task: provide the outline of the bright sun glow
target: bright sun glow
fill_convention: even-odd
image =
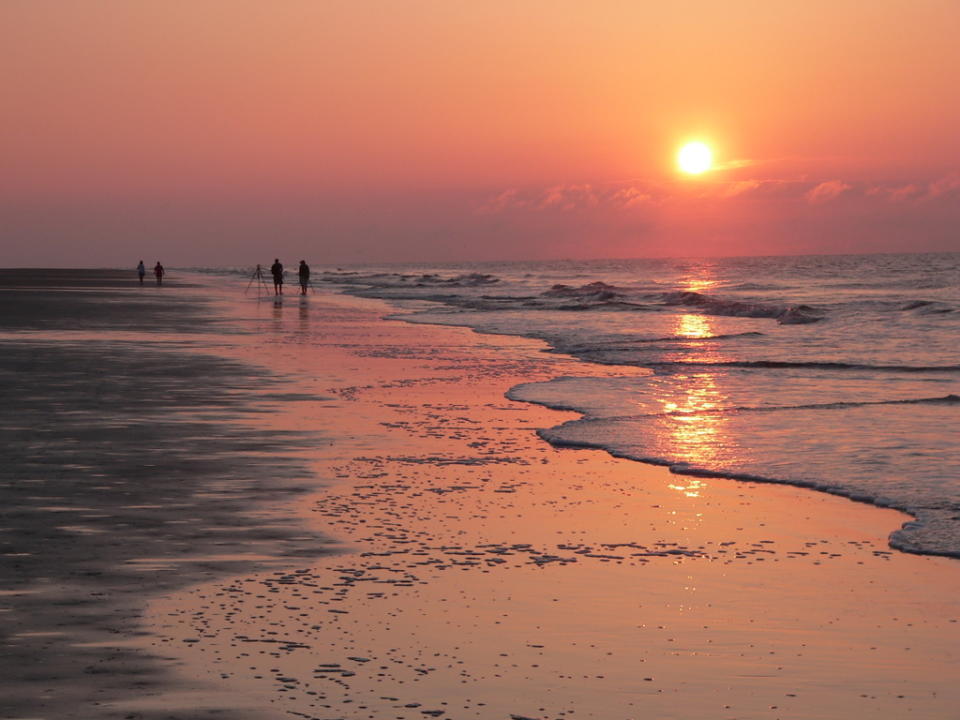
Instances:
[[[692,142],[683,146],[680,150],[677,156],[677,162],[679,167],[683,172],[691,174],[700,174],[710,169],[712,164],[712,152],[708,146],[701,142]]]

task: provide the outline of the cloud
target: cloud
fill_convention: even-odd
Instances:
[[[754,179],[746,179],[723,184],[717,187],[715,195],[724,198],[757,198],[794,200],[802,198],[811,191],[812,185],[808,183],[786,180]]]
[[[926,189],[922,186],[912,183],[899,186],[878,186],[869,188],[865,191],[865,195],[869,197],[879,197],[890,202],[897,203],[902,203],[918,199],[922,197],[926,194]]]
[[[505,190],[483,200],[475,209],[478,214],[490,215],[524,211],[532,213],[546,213],[557,212],[564,213],[587,212],[603,209],[623,210],[651,207],[657,204],[659,195],[653,188],[639,185],[609,189],[595,186],[589,183],[556,185],[545,188],[521,190],[515,188]]]
[[[476,210],[480,214],[496,214],[504,212],[508,210],[526,207],[528,203],[521,195],[519,189],[512,188],[503,191],[490,198],[480,205]]]
[[[636,187],[628,187],[613,192],[610,196],[611,202],[624,208],[634,208],[650,206],[657,202],[656,197],[647,190]]]
[[[577,185],[560,185],[549,188],[542,195],[537,206],[542,209],[556,208],[565,211],[572,211],[598,207],[600,200],[590,184],[581,184]]]
[[[930,183],[928,187],[928,196],[934,198],[958,194],[960,194],[960,174],[956,173],[951,174]]]
[[[953,203],[960,198],[960,173],[951,173],[941,177],[886,183],[870,183],[839,178],[827,179],[797,179],[748,178],[726,181],[646,181],[636,180],[608,183],[569,183],[538,187],[505,189],[484,199],[478,199],[474,210],[481,215],[509,214],[515,218],[524,215],[531,218],[553,215],[565,217],[576,214],[600,222],[634,221],[641,218],[653,221],[681,213],[723,212],[724,207],[736,212],[756,211],[801,214],[812,206],[824,209],[842,198],[848,211],[880,210],[884,207],[904,207],[921,203]]]
[[[721,193],[726,197],[735,197],[740,195],[749,194],[755,191],[762,186],[762,182],[758,180],[751,180],[734,181],[727,185]]]
[[[819,184],[814,187],[805,194],[806,199],[812,204],[822,204],[832,201],[853,188],[853,186],[839,180],[830,180]]]
[[[743,158],[745,159],[732,159],[721,163],[713,164],[713,170],[734,170],[758,165],[758,162],[754,160]]]
[[[869,197],[878,197],[893,203],[919,202],[952,199],[960,195],[960,173],[951,173],[943,177],[934,180],[913,182],[897,185],[879,185],[871,187],[865,190],[864,194]]]

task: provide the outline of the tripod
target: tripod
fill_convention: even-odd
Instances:
[[[246,294],[255,281],[257,282],[258,298],[261,296],[261,291],[270,296],[270,290],[269,286],[263,277],[263,273],[260,264],[257,264],[255,269],[252,274],[248,283],[245,293]]]

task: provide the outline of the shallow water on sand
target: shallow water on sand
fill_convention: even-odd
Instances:
[[[580,411],[585,419],[542,433],[552,444],[604,448],[617,455],[668,466],[679,472],[773,481],[811,487],[910,512],[918,519],[891,538],[895,547],[909,551],[960,556],[960,459],[953,433],[960,411],[960,255],[956,254],[492,264],[466,266],[366,268],[324,274],[322,281],[347,291],[401,304],[409,321],[469,326],[483,332],[543,338],[554,350],[595,364],[647,368],[650,376],[551,381],[547,386],[524,385],[513,390],[510,397]]]

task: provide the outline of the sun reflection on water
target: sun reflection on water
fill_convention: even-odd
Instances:
[[[663,438],[670,446],[670,456],[678,459],[681,464],[695,467],[716,469],[729,465],[737,453],[738,444],[729,432],[729,415],[724,411],[729,408],[730,400],[722,385],[722,376],[710,369],[673,375],[670,382],[661,385],[660,403],[665,424]],[[676,360],[680,362],[686,359],[702,362],[709,356],[713,361],[718,360],[714,342],[696,342],[715,335],[710,316],[685,314],[678,317],[674,332],[677,337],[689,338],[692,342],[684,343]],[[707,485],[700,479],[686,479],[669,486],[687,497],[699,498]]]
[[[704,315],[686,314],[679,317],[675,332],[675,336],[693,339],[700,339],[709,337],[713,334],[709,317]]]
[[[698,265],[688,268],[688,274],[680,282],[681,286],[684,291],[702,293],[717,286],[719,282],[714,276],[714,268],[708,265]]]

